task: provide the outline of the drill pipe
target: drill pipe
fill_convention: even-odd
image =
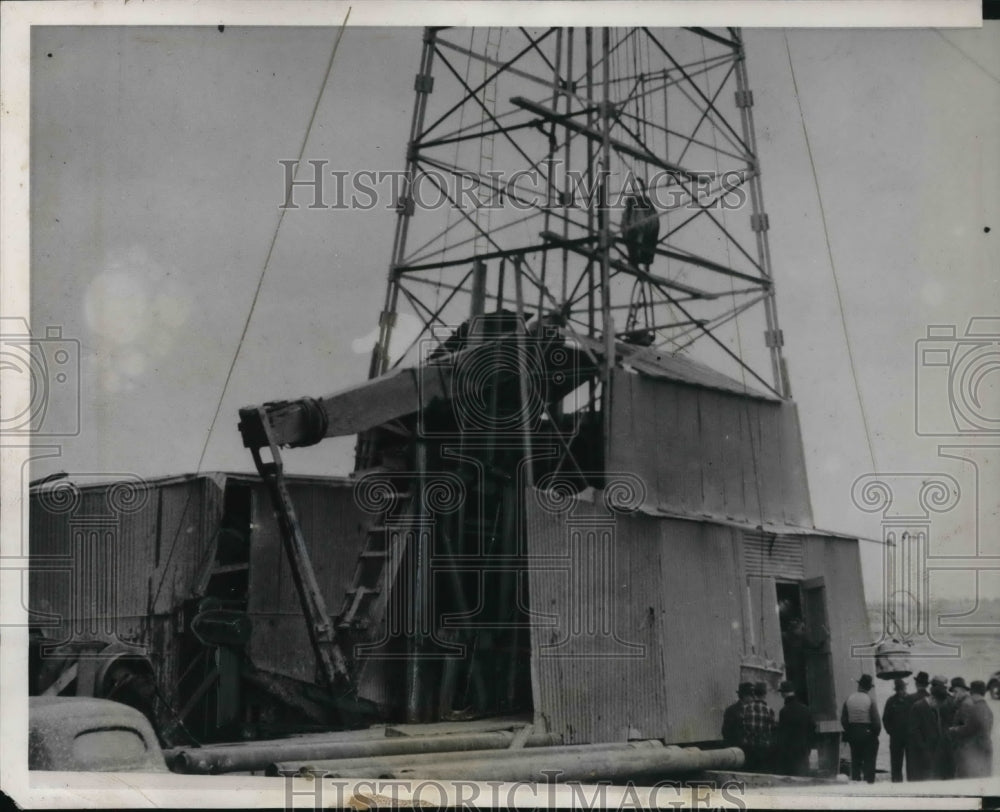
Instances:
[[[473,750],[477,751],[508,747],[515,735],[509,731],[493,731],[489,732],[387,737],[374,739],[327,741],[275,741],[258,743],[239,743],[228,746],[183,749],[174,756],[171,766],[172,771],[193,774],[215,774],[239,771],[263,770],[276,761],[324,759],[339,759],[425,752],[443,752],[459,750]],[[535,734],[528,739],[527,746],[543,746],[553,743],[550,734]]]
[[[661,747],[635,749],[589,748],[585,751],[549,753],[549,748],[539,748],[530,754],[517,751],[517,756],[497,758],[498,753],[486,754],[477,758],[419,763],[359,772],[335,770],[329,777],[342,778],[374,777],[401,780],[418,780],[431,779],[546,783],[550,782],[614,780],[634,779],[641,776],[674,776],[694,773],[707,769],[734,769],[743,765],[744,753],[738,748],[703,751],[696,748]]]
[[[505,749],[470,751],[433,752],[341,759],[277,762],[267,768],[267,775],[297,774],[302,775],[316,775],[340,778],[369,778],[392,774],[397,770],[430,766],[437,767],[457,761],[479,761],[490,762],[529,758],[538,760],[552,755],[609,751],[625,751],[630,753],[648,749],[663,749],[662,743],[656,740],[621,743],[576,745],[537,745],[529,739],[533,751],[527,755],[523,749]]]

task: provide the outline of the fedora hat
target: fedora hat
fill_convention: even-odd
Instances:
[[[928,672],[920,671],[916,676],[914,680],[915,684],[919,686],[927,686],[929,683],[929,677],[927,673]]]
[[[864,691],[871,689],[873,685],[873,679],[871,675],[867,674],[863,674],[857,681],[859,688]]]
[[[794,685],[791,681],[785,680],[780,683],[779,689],[779,693],[786,696],[795,694],[796,690]]]
[[[970,683],[970,693],[981,696],[985,696],[987,688],[985,682],[981,680],[975,680]]]
[[[738,696],[751,696],[753,693],[753,682],[741,682],[738,687],[737,692]]]
[[[969,687],[965,682],[964,678],[960,677],[956,677],[951,680],[951,684],[950,689],[953,693],[956,688],[960,688],[964,689],[968,691]]]

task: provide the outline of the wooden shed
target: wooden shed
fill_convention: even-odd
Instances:
[[[746,679],[769,682],[773,707],[779,707],[778,681],[794,677],[825,732],[839,732],[839,704],[854,688],[855,679],[872,665],[851,657],[852,647],[871,641],[865,608],[858,539],[814,528],[795,403],[755,392],[689,360],[644,350],[626,351],[613,373],[612,438],[604,491],[591,489],[571,499],[553,500],[536,491],[525,499],[533,634],[536,715],[545,728],[573,743],[654,737],[680,743],[718,740],[723,709],[735,699],[736,684]],[[786,671],[788,626],[795,616],[805,621],[804,672],[794,675]]]
[[[141,664],[150,668],[155,698],[144,707],[175,740],[225,738],[291,725],[340,723],[314,685],[316,676],[300,605],[266,488],[257,476],[242,474],[208,473],[141,480],[135,476],[97,483],[84,477],[59,480],[33,488],[30,501],[30,617],[34,634],[31,691],[109,695],[119,667],[134,670]],[[355,504],[353,483],[343,478],[290,477],[289,487],[300,508],[300,522],[311,541],[310,554],[326,599],[336,607],[342,602],[370,517]],[[227,624],[236,630],[229,636],[218,631]],[[134,691],[120,698],[139,703]]]

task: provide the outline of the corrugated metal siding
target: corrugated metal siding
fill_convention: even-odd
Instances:
[[[855,689],[856,680],[861,673],[874,674],[874,660],[870,657],[857,657],[852,655],[852,647],[869,645],[874,639],[868,621],[861,570],[858,541],[815,535],[804,540],[804,558],[806,578],[821,577],[825,580],[831,651],[838,654],[832,658],[835,692],[840,702]]]
[[[801,581],[804,577],[803,550],[803,539],[800,537],[744,532],[743,539],[744,562],[748,575],[768,575],[778,580]]]
[[[663,380],[657,380],[615,369],[612,414],[612,447],[609,470],[633,472],[643,478],[652,506],[689,515],[738,520],[754,524],[766,522],[811,526],[812,520],[795,404],[764,401]]]
[[[51,639],[66,640],[73,636],[114,637],[136,643],[143,636],[152,597],[163,581],[155,611],[166,614],[191,590],[193,574],[212,536],[211,526],[219,521],[210,507],[210,493],[218,487],[203,477],[158,488],[156,484],[125,481],[79,488],[76,500],[61,504],[42,492],[30,496],[30,550],[33,562],[39,562],[30,577],[30,607],[35,611],[56,613],[62,620],[48,632]],[[63,571],[46,571],[44,559],[58,558],[66,565]],[[177,544],[170,562],[165,559],[176,532]]]
[[[32,567],[29,573],[29,597],[30,621],[44,628],[46,636],[52,641],[61,641],[70,638],[70,607],[72,578],[71,557],[71,538],[66,514],[34,495],[30,498],[29,511],[29,553]],[[49,567],[49,561],[60,560],[66,563],[65,569],[56,570]]]
[[[248,652],[256,667],[305,681],[316,679],[314,659],[307,630],[268,492],[262,484],[254,483],[252,491],[252,519],[249,611],[253,626]],[[353,501],[353,485],[345,482],[291,482],[289,488],[328,612],[336,614],[352,581],[358,555],[364,544],[366,527],[376,518],[362,512]]]
[[[662,737],[678,742],[718,738],[722,709],[731,702],[737,680],[743,639],[741,597],[733,529],[639,515],[617,516],[609,525],[600,522],[601,510],[581,503],[570,518],[543,510],[530,493],[526,501],[529,556],[535,558],[529,583],[532,611],[535,615],[532,637],[535,713],[551,731],[569,743],[622,741],[630,737]]]

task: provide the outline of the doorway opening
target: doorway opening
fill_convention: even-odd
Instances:
[[[776,592],[782,640],[782,650],[785,666],[785,678],[794,685],[798,697],[805,704],[809,705],[809,690],[806,666],[806,653],[809,643],[803,611],[801,590],[798,582],[777,582]]]

